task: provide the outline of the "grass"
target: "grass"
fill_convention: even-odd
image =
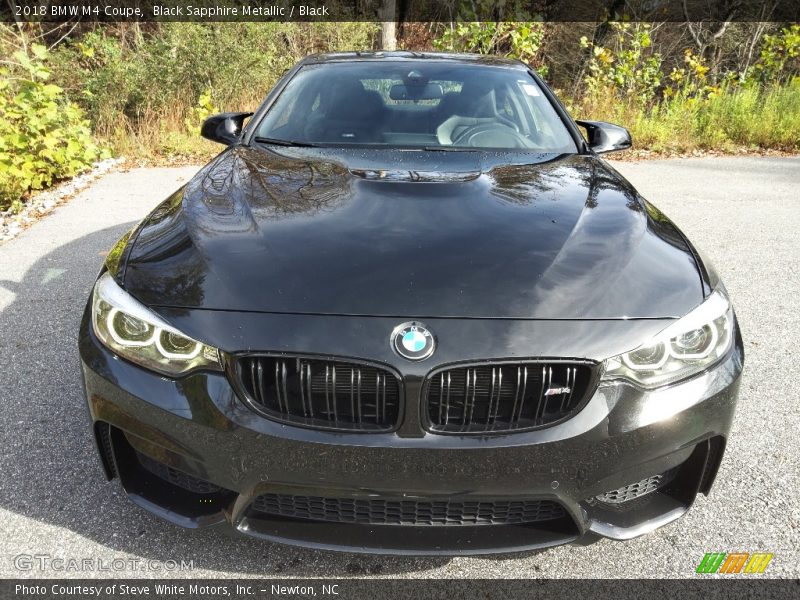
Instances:
[[[113,120],[109,119],[105,120],[106,126],[97,128],[95,135],[112,149],[115,156],[123,156],[130,159],[140,159],[155,161],[176,157],[203,160],[219,152],[219,145],[204,139],[188,129],[185,120],[192,108],[191,104],[176,101],[168,108],[157,110],[148,108],[136,119],[120,116]]]
[[[204,139],[187,129],[182,118],[161,114],[163,115],[148,115],[135,123],[126,120],[122,122],[112,131],[108,131],[98,136],[112,148],[115,156],[123,156],[129,159],[140,159],[157,162],[173,158],[205,160],[219,152],[221,147],[217,144]]]
[[[689,99],[678,96],[651,107],[644,107],[625,103],[610,97],[586,99],[577,112],[588,118],[611,121],[627,127],[631,132],[636,147],[658,153],[689,152],[696,150],[712,150],[726,152],[769,149],[793,152],[800,150],[800,81],[793,84],[762,89],[756,87],[731,89],[706,99]]]
[[[129,159],[141,159],[156,162],[177,157],[190,160],[205,161],[218,153],[222,146],[199,137],[199,128],[203,120],[193,113],[199,109],[196,99],[176,94],[166,106],[158,107],[146,106],[133,118],[112,110],[102,111],[95,115],[95,136],[113,150],[114,156],[124,156]],[[207,111],[206,116],[219,112],[242,111],[256,111],[269,89],[269,85],[261,85],[259,90],[250,90],[229,94],[219,101],[219,105]],[[187,120],[196,128],[193,132],[187,124]]]

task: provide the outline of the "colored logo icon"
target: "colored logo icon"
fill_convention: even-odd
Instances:
[[[434,337],[430,330],[420,322],[412,321],[400,325],[394,329],[390,338],[391,345],[395,352],[404,358],[414,361],[424,360],[433,354],[435,350],[436,342]]]
[[[774,556],[773,553],[767,553],[759,552],[750,554],[748,553],[728,553],[721,552],[717,553],[706,553],[696,570],[697,573],[706,574],[720,573],[721,574],[736,574],[740,573],[749,574],[763,573]]]

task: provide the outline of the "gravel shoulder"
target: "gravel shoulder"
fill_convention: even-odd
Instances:
[[[716,266],[731,293],[744,333],[746,362],[734,431],[714,490],[709,498],[700,497],[689,515],[651,535],[624,543],[604,541],[589,547],[562,547],[542,552],[487,558],[399,558],[330,553],[283,546],[213,531],[189,532],[166,524],[129,503],[116,484],[105,483],[93,451],[81,389],[76,335],[82,309],[104,256],[118,238],[161,199],[193,175],[195,167],[134,169],[110,173],[0,248],[0,430],[2,437],[0,449],[0,573],[3,577],[76,577],[82,574],[15,570],[14,557],[20,553],[47,554],[60,558],[194,560],[194,571],[169,573],[174,577],[367,576],[446,578],[555,577],[690,577],[705,552],[766,551],[776,554],[766,574],[773,577],[798,577],[800,526],[800,451],[795,439],[800,425],[800,380],[794,375],[800,330],[800,157],[770,158],[744,157],[615,162],[614,166],[683,229]],[[160,574],[131,570],[99,573],[95,576],[156,577]]]

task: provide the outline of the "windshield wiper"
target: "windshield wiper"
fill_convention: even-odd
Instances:
[[[261,143],[292,147],[317,147],[320,145],[310,142],[297,141],[274,138],[257,136],[252,139],[257,143]]]
[[[421,149],[428,151],[433,151],[456,152],[479,152],[482,150],[478,148],[446,146],[426,146]]]

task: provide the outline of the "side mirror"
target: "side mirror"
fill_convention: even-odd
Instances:
[[[631,148],[632,144],[631,136],[627,129],[620,126],[605,122],[595,121],[578,120],[576,123],[586,129],[588,136],[589,145],[590,149],[597,153],[603,153],[623,150]]]
[[[226,145],[231,145],[237,143],[240,139],[243,126],[244,120],[254,114],[249,112],[231,112],[227,113],[222,113],[209,117],[203,122],[200,133],[203,138]]]

